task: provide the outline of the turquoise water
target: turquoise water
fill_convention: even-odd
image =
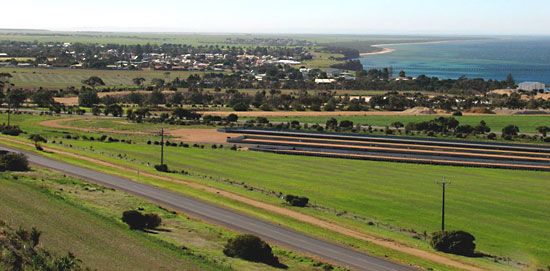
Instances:
[[[440,43],[389,45],[385,47],[397,50],[387,54],[366,56],[360,59],[366,69],[392,67],[395,76],[400,70],[406,71],[407,75],[416,76],[423,74],[429,76],[436,76],[440,78],[457,78],[464,75],[470,78],[479,78],[503,80],[511,73],[517,82],[526,81],[537,81],[550,84],[550,38],[498,38],[487,40],[457,41]]]

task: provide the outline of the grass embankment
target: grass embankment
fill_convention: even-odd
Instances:
[[[84,193],[75,197],[88,197],[92,198],[103,197],[107,194],[113,194],[117,192],[83,189],[90,187],[83,185],[78,190],[77,185],[63,185],[63,183],[69,184],[74,181],[55,175],[55,181],[41,180],[50,173],[41,172],[28,174],[0,174],[0,196],[1,200],[0,219],[13,227],[22,226],[26,228],[36,227],[43,232],[42,245],[61,254],[70,251],[83,261],[85,266],[96,269],[103,270],[211,270],[225,269],[223,266],[205,260],[201,261],[197,257],[157,240],[148,237],[143,234],[129,231],[112,217],[105,217],[90,209],[78,204],[67,198],[70,193]],[[70,186],[72,191],[63,191]]]
[[[540,126],[546,126],[550,125],[550,116],[532,115],[467,115],[463,116],[455,117],[461,124],[466,124],[474,126],[478,125],[483,119],[494,132],[499,132],[507,125],[513,124],[519,127],[521,133],[537,133],[536,128]],[[391,124],[398,121],[406,124],[412,122],[430,121],[440,116],[436,115],[383,115],[361,116],[339,116],[336,111],[333,117],[339,121],[344,120],[348,120],[352,121],[356,124],[370,125],[375,126],[391,126]],[[313,123],[323,124],[332,117],[288,116],[281,117],[269,117],[268,119],[273,122],[288,122],[294,120],[304,123]],[[243,120],[248,118],[242,118]]]
[[[6,221],[9,225],[30,227],[35,226],[44,232],[43,245],[60,253],[73,252],[89,267],[100,270],[262,270],[277,270],[268,266],[226,257],[222,252],[224,243],[235,234],[226,230],[168,210],[119,191],[88,183],[40,168],[35,168],[35,172],[25,173],[4,173],[0,175],[2,206],[0,210],[0,220]],[[120,216],[123,211],[139,208],[145,212],[161,214],[163,223],[160,229],[147,233],[131,231],[120,220]],[[275,254],[292,270],[321,270],[325,265],[305,257],[275,247]]]
[[[550,233],[544,225],[550,218],[545,210],[550,201],[549,193],[544,193],[550,173],[503,170],[434,166],[279,155],[249,152],[236,152],[227,150],[167,148],[166,160],[172,169],[189,171],[190,176],[172,175],[177,179],[185,179],[230,191],[252,198],[277,205],[281,204],[280,199],[266,192],[274,191],[308,196],[317,207],[295,210],[331,221],[367,233],[391,238],[430,251],[425,241],[415,239],[425,231],[429,233],[438,229],[439,221],[440,188],[433,182],[444,176],[454,181],[448,193],[448,228],[469,230],[478,238],[478,250],[494,255],[511,258],[510,265],[492,263],[492,259],[461,259],[482,265],[489,269],[510,269],[516,261],[542,267],[549,265],[550,253]],[[105,143],[63,139],[64,144],[53,146],[116,163],[135,169],[152,172],[147,164],[157,164],[158,147],[145,145],[146,138],[132,137],[139,144]],[[310,225],[263,213],[262,217],[314,234],[326,234],[326,232]],[[350,244],[378,255],[385,252],[381,249],[366,245],[362,242],[332,234],[327,238]],[[185,186],[150,180],[150,183],[184,193],[191,193]],[[196,196],[224,203],[223,199],[197,193]],[[23,126],[30,130],[43,129],[26,120]],[[250,212],[258,212],[234,202],[229,205]],[[390,254],[390,257],[404,260],[407,256]],[[57,131],[48,131],[50,136],[63,136]],[[131,178],[135,178],[135,173],[125,173]],[[424,267],[433,266],[423,262]]]

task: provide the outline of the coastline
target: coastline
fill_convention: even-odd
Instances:
[[[396,51],[396,49],[394,48],[389,48],[385,46],[389,46],[401,45],[420,44],[437,44],[442,43],[451,42],[451,40],[445,40],[441,41],[435,41],[415,42],[401,43],[381,44],[371,45],[371,47],[378,48],[382,49],[381,50],[373,52],[364,53],[360,53],[360,57],[365,57],[373,55],[379,55],[392,53]]]

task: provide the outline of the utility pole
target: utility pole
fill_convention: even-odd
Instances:
[[[441,231],[444,232],[445,230],[445,198],[446,186],[451,183],[450,182],[445,180],[445,177],[443,177],[442,181],[436,181],[436,183],[442,186],[442,200],[441,219]]]
[[[164,130],[165,129],[161,128],[161,161],[160,165],[164,165]]]

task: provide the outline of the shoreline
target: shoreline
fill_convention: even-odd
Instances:
[[[379,55],[392,53],[396,51],[398,49],[385,47],[388,46],[404,45],[419,44],[436,44],[450,42],[453,40],[444,40],[442,41],[434,41],[416,42],[398,43],[380,44],[372,45],[370,46],[376,48],[380,48],[383,50],[373,52],[361,53],[360,54],[361,57],[365,57],[373,55]]]

